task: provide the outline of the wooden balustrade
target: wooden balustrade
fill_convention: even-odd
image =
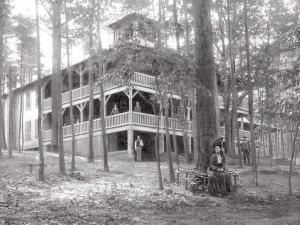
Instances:
[[[72,90],[72,98],[73,100],[77,100],[81,98],[81,88],[77,88],[77,89]]]
[[[156,128],[157,121],[157,117],[154,115],[142,113],[134,112],[132,112],[132,124],[150,127],[152,128]],[[126,113],[122,113],[106,117],[106,127],[107,129],[130,124],[129,123],[129,112],[124,112]],[[79,134],[88,133],[89,129],[89,121],[84,121],[86,122],[78,123],[74,124],[74,126],[75,134]],[[63,127],[63,133],[64,137],[71,136],[72,132],[72,129],[71,124],[67,126]],[[43,131],[43,141],[46,141],[51,140],[51,130],[47,130],[49,131]],[[96,119],[92,122],[94,123],[94,127],[93,127],[95,131],[101,129],[101,119]],[[176,118],[175,124],[175,128],[178,132],[182,130],[182,126],[178,120]],[[188,131],[192,131],[192,123],[190,120],[188,123]],[[170,133],[171,131],[173,122],[171,118],[169,118],[170,122]],[[162,119],[163,123],[163,128],[165,128],[165,120],[167,120],[163,117]]]
[[[42,132],[43,140],[43,141],[47,141],[51,140],[52,131],[50,130],[46,130],[48,131],[44,131]]]
[[[68,103],[70,98],[70,92],[66,92],[62,94],[62,104]]]
[[[239,135],[241,139],[244,135],[245,137],[246,135],[247,139],[250,139],[250,131],[243,130],[239,130]],[[221,127],[220,130],[220,136],[225,136],[225,127]]]
[[[44,110],[49,109],[52,107],[52,99],[50,98],[43,100],[43,108]]]
[[[121,113],[119,114],[106,117],[106,127],[108,128],[124,125],[128,123],[129,122],[128,117],[129,119],[129,112],[124,112],[126,113]]]
[[[145,114],[143,113],[133,112],[132,117],[133,123],[134,123],[142,125],[146,125],[152,127],[156,127],[156,120],[157,120],[155,115]]]
[[[154,81],[155,83],[155,78],[152,76],[141,73],[136,72],[136,74],[135,72],[133,76],[133,80],[132,82],[136,84],[143,85],[141,86],[153,87]]]
[[[81,133],[83,133],[88,132],[89,126],[89,121],[87,121],[82,123],[81,124]]]
[[[88,97],[89,95],[89,85],[85,86],[84,85],[81,89],[81,98]]]
[[[139,85],[149,87],[153,87],[153,84],[155,80],[156,79],[152,76],[141,73],[134,73],[132,80],[133,83]],[[73,100],[77,100],[79,99],[88,97],[90,88],[89,85],[88,85],[72,90],[73,97],[72,95]],[[104,90],[109,90],[116,87],[122,86],[122,84],[120,84],[113,82],[114,81],[108,79],[108,80],[104,82]],[[52,100],[53,99],[50,98],[43,100],[43,110],[50,109],[52,104]],[[66,92],[62,94],[62,104],[68,103],[69,102],[70,94],[69,92]],[[95,85],[94,93],[100,93],[100,88],[98,84],[96,87]]]

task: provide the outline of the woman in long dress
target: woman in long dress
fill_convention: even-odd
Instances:
[[[209,171],[213,174],[209,177],[209,181],[208,190],[211,195],[218,196],[222,196],[226,195],[233,190],[231,180],[231,175],[226,172],[225,167],[225,157],[223,152],[221,148],[222,144],[218,142],[213,145],[213,149],[214,151],[210,158],[209,169]]]

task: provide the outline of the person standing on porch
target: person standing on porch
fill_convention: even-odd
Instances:
[[[114,104],[114,108],[112,110],[110,115],[115,115],[119,113],[119,111],[117,105],[118,104]]]
[[[244,135],[241,145],[241,151],[243,154],[244,164],[246,165],[250,165],[250,143],[248,142],[246,137]]]
[[[138,137],[137,135],[137,138],[135,142],[135,161],[141,162],[142,160],[142,148],[144,145],[142,140],[139,135]]]
[[[137,112],[141,112],[141,108],[140,105],[138,101],[136,101],[136,106],[135,104],[134,111]]]

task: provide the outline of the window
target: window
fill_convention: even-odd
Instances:
[[[27,141],[31,140],[31,121],[27,121],[26,123],[25,121],[25,141]]]
[[[31,98],[30,93],[30,91],[26,92],[26,109],[30,109],[31,107],[31,101],[30,96]]]

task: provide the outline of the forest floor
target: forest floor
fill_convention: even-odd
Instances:
[[[200,224],[254,224],[272,225],[287,224],[300,224],[300,170],[298,166],[292,176],[294,197],[287,196],[288,188],[287,183],[288,165],[260,166],[259,171],[259,187],[255,186],[253,180],[254,176],[249,166],[239,170],[240,174],[238,181],[238,190],[226,197],[221,198],[203,194],[195,195],[184,189],[183,185],[177,186],[168,182],[168,170],[166,162],[162,163],[162,170],[165,190],[157,190],[157,168],[155,162],[132,162],[126,159],[126,153],[109,154],[110,173],[103,172],[103,162],[97,159],[95,163],[88,163],[85,158],[76,158],[76,167],[80,172],[80,176],[71,177],[69,173],[65,176],[58,176],[58,159],[56,154],[46,152],[46,182],[37,181],[38,174],[37,157],[39,152],[31,152],[15,153],[13,159],[7,159],[7,151],[0,161],[0,224],[34,224],[38,225],[55,224],[80,224],[84,225],[95,224],[111,225],[116,224],[156,224],[160,225],[183,224],[189,225]],[[70,157],[66,155],[66,167],[70,169]],[[29,164],[34,164],[32,171]],[[237,166],[229,165],[232,169]],[[193,165],[182,165],[188,167]]]

